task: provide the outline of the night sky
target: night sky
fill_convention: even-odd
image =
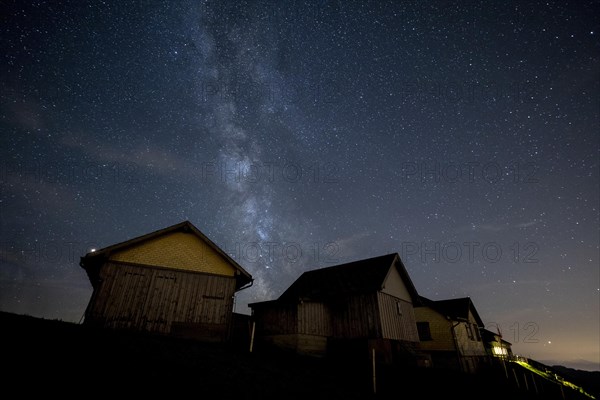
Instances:
[[[398,251],[419,293],[433,300],[470,296],[489,330],[499,328],[518,354],[586,369],[600,370],[599,186],[600,2],[360,1],[273,2],[151,1],[0,1],[0,310],[79,322],[93,290],[78,259],[91,249],[108,246],[188,219],[255,277],[254,286],[238,293],[235,311],[249,314],[248,302],[274,299],[304,271]]]

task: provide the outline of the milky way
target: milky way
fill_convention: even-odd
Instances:
[[[470,296],[489,329],[500,327],[517,353],[599,370],[599,119],[600,9],[599,2],[353,2],[341,1],[293,2],[195,1],[79,2],[2,2],[0,91],[1,173],[0,188],[0,310],[79,322],[92,290],[78,260],[85,252],[189,220],[254,275],[255,284],[237,295],[236,312],[248,313],[247,302],[276,298],[302,271],[398,251],[420,295],[435,299]]]

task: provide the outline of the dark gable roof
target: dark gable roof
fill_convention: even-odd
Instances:
[[[513,344],[503,339],[501,335],[497,332],[494,332],[484,328],[480,329],[481,336],[484,342],[488,342],[487,343],[495,341],[500,340],[502,344],[509,346]]]
[[[434,301],[420,295],[421,302],[423,306],[427,306],[450,318],[451,320],[467,319],[469,311],[470,309],[479,327],[485,327],[473,303],[469,297]]]
[[[380,290],[391,268],[395,264],[414,302],[420,300],[416,290],[397,252],[385,255],[305,272],[279,297],[278,301],[296,301],[300,299],[308,299],[319,300],[336,297],[342,295],[373,292]]]
[[[253,280],[252,276],[225,252],[222,250],[199,230],[190,221],[183,221],[183,222],[122,242],[100,249],[88,253],[83,257],[81,257],[80,266],[85,269],[93,285],[97,277],[99,267],[109,258],[112,253],[122,250],[148,240],[153,239],[177,231],[192,233],[204,241],[214,250],[218,253],[237,270],[236,277],[238,289],[247,284],[251,283]]]

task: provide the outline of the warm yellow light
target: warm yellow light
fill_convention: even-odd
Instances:
[[[493,354],[497,356],[506,356],[508,353],[506,348],[494,346],[492,349]]]

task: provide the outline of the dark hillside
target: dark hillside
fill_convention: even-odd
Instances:
[[[0,313],[2,328],[2,367],[6,372],[2,380],[24,394],[57,395],[65,396],[102,395],[116,396],[121,394],[146,395],[196,393],[198,397],[223,396],[227,398],[292,399],[364,399],[372,396],[371,370],[368,364],[355,365],[287,354],[259,352],[249,353],[245,348],[124,332],[93,330],[82,325],[4,313]],[[503,375],[494,370],[478,376],[469,376],[442,370],[396,370],[380,366],[377,373],[378,398],[396,398],[409,392],[419,393],[419,398],[440,398],[459,393],[461,399],[500,398],[523,399],[536,397],[508,384]],[[554,394],[548,392],[546,398],[554,398]]]
[[[589,392],[597,398],[600,398],[600,371],[588,371],[570,368],[558,365],[553,365],[552,368],[559,374],[573,383],[583,387],[589,390]]]

